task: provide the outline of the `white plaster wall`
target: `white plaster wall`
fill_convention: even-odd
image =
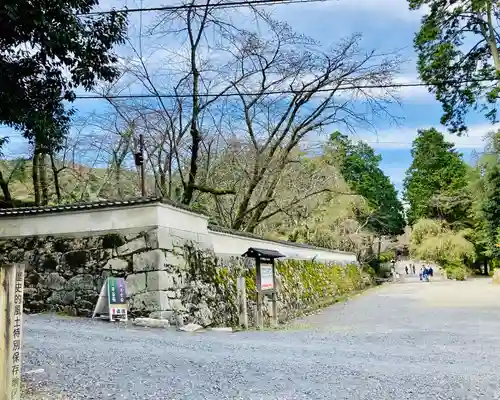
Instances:
[[[268,249],[277,250],[288,258],[294,259],[309,260],[315,259],[319,261],[333,261],[345,263],[356,263],[356,256],[352,253],[340,252],[312,249],[283,244],[265,240],[252,238],[214,231],[209,231],[215,254],[239,256],[244,253],[250,247],[264,248]]]
[[[156,227],[158,224],[157,204],[143,204],[134,206],[91,210],[87,209],[80,211],[70,210],[44,214],[22,215],[15,217],[4,217],[0,218],[0,237],[4,238],[40,235],[61,235],[85,233],[95,233],[134,228],[147,228]]]
[[[306,248],[236,235],[208,230],[208,217],[165,204],[152,203],[113,208],[72,210],[43,214],[24,215],[0,218],[0,238],[51,235],[99,234],[118,230],[158,228],[158,239],[160,248],[168,248],[178,239],[196,242],[202,248],[213,248],[216,254],[224,255],[239,256],[245,252],[249,247],[257,247],[277,250],[288,258],[339,262],[346,263],[356,262],[355,254],[349,253]]]
[[[208,217],[192,212],[174,207],[164,204],[158,204],[157,212],[158,214],[158,225],[164,227],[172,228],[180,230],[203,234],[207,234],[208,226]]]

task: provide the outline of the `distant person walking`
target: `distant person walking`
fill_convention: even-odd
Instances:
[[[408,267],[406,264],[405,269],[406,274],[407,276],[409,272]]]
[[[422,275],[423,281],[429,282],[430,276],[430,268],[429,268],[426,266],[424,266]]]
[[[417,273],[416,272],[416,269],[414,263],[412,266],[413,274]]]

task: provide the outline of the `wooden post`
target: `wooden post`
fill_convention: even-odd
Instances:
[[[272,294],[272,314],[271,325],[274,329],[275,328],[278,326],[278,314],[277,299],[277,295],[275,290]]]
[[[0,266],[0,400],[20,400],[20,395],[22,335],[23,309],[24,273],[24,264],[13,264],[15,265]]]
[[[271,327],[276,328],[278,325],[278,317],[277,296],[276,274],[276,266],[274,258],[272,261],[273,287],[273,291],[271,296],[272,306]]]
[[[239,312],[239,325],[245,327],[243,328],[248,329],[248,319],[247,306],[246,285],[245,276],[240,276],[237,281]]]
[[[264,326],[263,315],[263,295],[260,289],[257,293],[257,298],[256,317],[256,321],[257,329],[258,329],[262,330]]]
[[[261,284],[261,275],[260,260],[256,258],[256,281],[257,293],[256,316],[256,322],[257,328],[262,330],[264,326],[263,309],[263,294]]]

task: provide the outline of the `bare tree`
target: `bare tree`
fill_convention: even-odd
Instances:
[[[123,77],[119,83],[105,90],[122,127],[133,123],[134,135],[141,133],[146,137],[147,171],[154,179],[155,191],[160,195],[216,213],[218,222],[236,229],[252,232],[265,221],[292,208],[296,210],[330,192],[339,191],[338,187],[321,186],[315,181],[305,190],[287,188],[286,197],[280,196],[287,186],[286,177],[293,175],[297,152],[302,151],[306,140],[318,141],[324,131],[342,125],[352,130],[359,126],[371,126],[377,116],[390,117],[386,106],[395,99],[390,92],[353,89],[360,86],[390,84],[399,64],[398,57],[363,51],[360,46],[361,36],[353,35],[327,50],[313,40],[295,32],[286,24],[278,22],[261,12],[252,12],[252,17],[259,19],[258,29],[243,29],[233,22],[230,11],[214,6],[214,1],[207,0],[203,7],[188,7],[195,2],[186,2],[187,8],[162,14],[147,33],[163,44],[166,38],[178,39],[178,46],[157,46],[146,55],[143,44],[130,44],[131,56],[124,63]],[[137,93],[137,84],[150,99],[115,100],[112,95],[122,93],[132,85]],[[126,129],[121,129],[118,135],[127,135]]]
[[[387,103],[392,100],[390,94],[380,92],[377,97],[372,93],[360,91],[349,93],[344,88],[366,85],[388,85],[399,66],[397,58],[388,58],[373,52],[365,53],[359,48],[360,35],[353,35],[328,52],[322,52],[316,43],[293,32],[288,25],[268,19],[268,38],[264,39],[251,32],[242,32],[235,40],[239,52],[237,56],[240,72],[238,76],[246,77],[232,84],[238,95],[227,107],[223,126],[218,128],[222,134],[230,131],[238,137],[247,139],[249,149],[243,173],[238,175],[238,180],[244,174],[248,178],[236,193],[237,203],[234,220],[231,225],[235,229],[253,232],[260,223],[276,211],[266,212],[276,199],[276,192],[288,164],[292,161],[290,156],[310,134],[319,135],[324,128],[341,124],[351,129],[361,125],[370,125],[375,115],[391,116],[387,114]],[[369,107],[369,111],[359,111],[361,101]]]

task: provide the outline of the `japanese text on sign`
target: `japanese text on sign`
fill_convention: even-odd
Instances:
[[[274,285],[273,266],[270,264],[262,264],[260,268],[261,282],[261,290],[270,290],[274,289]]]
[[[12,328],[12,339],[13,337],[12,346],[12,386],[11,395],[12,399],[17,398],[20,385],[21,361],[21,345],[22,323],[23,296],[24,284],[24,272],[23,268],[17,268],[15,279],[14,308],[14,316]]]

